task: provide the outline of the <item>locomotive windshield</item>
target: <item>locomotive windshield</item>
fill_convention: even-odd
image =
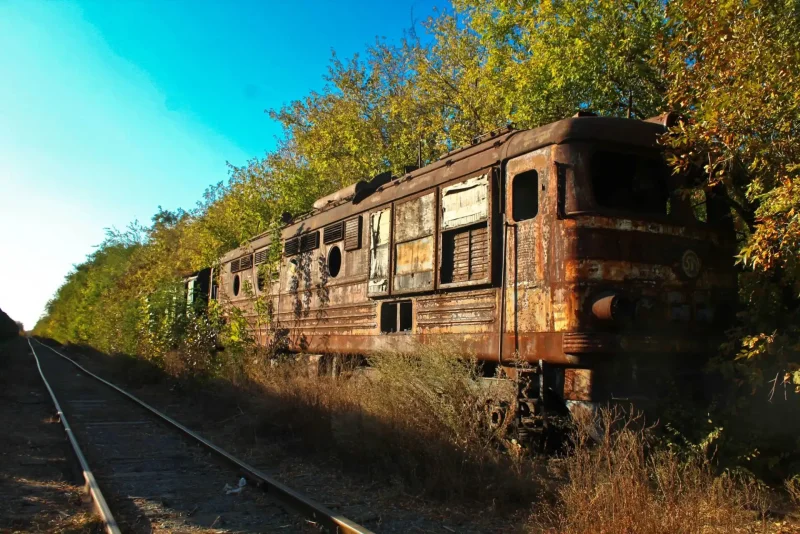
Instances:
[[[609,151],[598,151],[591,156],[590,173],[595,202],[599,207],[622,212],[643,215],[668,215],[671,190],[669,181],[670,171],[661,157]]]

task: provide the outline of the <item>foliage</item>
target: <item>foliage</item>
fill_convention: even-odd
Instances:
[[[432,438],[443,432],[460,451],[472,446],[489,447],[493,437],[489,425],[475,417],[475,407],[483,404],[486,393],[475,386],[478,382],[477,362],[469,358],[465,359],[457,346],[441,343],[429,345],[418,345],[412,355],[396,352],[386,352],[375,354],[369,361],[379,375],[383,403],[374,402],[375,415],[385,420],[400,421],[405,420],[394,412],[399,411],[426,414],[425,419],[414,418],[414,432],[426,432]]]
[[[7,314],[0,309],[0,339],[4,339],[9,337],[13,337],[19,335],[24,331],[22,323],[13,321]]]
[[[780,382],[800,387],[800,262],[800,141],[800,5],[795,1],[712,1],[700,3],[688,0],[668,3],[670,37],[659,52],[669,82],[666,100],[672,108],[690,117],[667,138],[676,168],[703,167],[707,174],[706,188],[722,184],[736,212],[743,237],[738,260],[746,271],[741,276],[740,292],[746,309],[729,350],[737,356],[735,363],[756,388],[774,376]]]
[[[496,1],[458,0],[457,5],[465,8],[486,49],[486,68],[494,74],[493,83],[499,87],[504,114],[519,125],[531,127],[563,118],[583,107],[604,115],[647,118],[663,111],[666,83],[655,59],[658,41],[668,29],[663,4],[660,0],[627,1],[621,0],[580,0],[568,1],[550,0]]]
[[[800,4],[795,1],[711,1],[700,3],[688,0],[667,3],[669,37],[660,45],[659,56],[668,83],[665,97],[669,106],[687,117],[664,139],[676,169],[704,168],[705,174],[696,185],[706,191],[723,189],[740,235],[740,249],[735,261],[740,265],[739,290],[742,309],[726,343],[713,363],[728,383],[728,393],[713,418],[724,430],[716,443],[727,456],[757,472],[786,477],[798,472],[798,433],[797,416],[800,386],[800,267],[797,260],[800,249],[800,172],[800,16]]]

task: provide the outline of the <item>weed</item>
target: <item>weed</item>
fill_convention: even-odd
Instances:
[[[214,370],[215,376],[201,376],[187,371],[179,350],[170,354],[161,365],[189,390],[195,386],[202,409],[219,420],[234,421],[243,445],[257,447],[271,436],[294,436],[293,447],[298,454],[309,452],[336,457],[348,470],[362,472],[396,486],[398,491],[448,501],[493,503],[506,509],[536,507],[528,527],[534,531],[569,533],[644,533],[756,531],[763,523],[772,495],[749,474],[739,471],[717,472],[702,447],[664,441],[663,433],[645,425],[641,417],[610,408],[574,421],[567,451],[557,457],[540,456],[513,441],[505,429],[487,425],[487,402],[495,393],[482,385],[478,363],[448,345],[417,346],[412,353],[386,352],[371,356],[369,369],[345,358],[281,355],[251,347],[229,348],[222,353],[197,351],[193,357],[213,357],[215,364],[198,365],[197,369]],[[152,364],[138,359],[142,372],[132,372],[136,359],[117,357],[126,377],[148,377]],[[799,482],[787,483],[787,492],[797,498]]]
[[[792,501],[796,506],[800,506],[800,475],[796,475],[786,480],[785,487],[789,496]]]
[[[705,457],[693,451],[681,453],[674,449],[654,447],[653,427],[647,427],[639,416],[625,416],[621,410],[610,408],[601,411],[597,417],[577,421],[572,436],[573,448],[562,461],[561,469],[565,479],[556,492],[556,502],[532,519],[537,528],[564,533],[662,533],[731,532],[763,519],[766,512],[767,494],[763,487],[746,475],[738,473],[723,473],[716,476]]]

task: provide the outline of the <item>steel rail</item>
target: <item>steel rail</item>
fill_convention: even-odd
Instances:
[[[234,466],[242,470],[243,477],[250,483],[260,488],[268,494],[280,500],[323,526],[331,532],[347,534],[374,534],[372,531],[338,514],[321,504],[309,498],[292,489],[230,454],[180,423],[128,392],[95,374],[55,349],[35,339],[36,342],[49,349],[72,364],[86,374],[118,392],[199,443]]]
[[[55,394],[45,376],[37,355],[28,336],[27,340],[38,369],[39,373],[56,409],[60,421],[70,442],[73,452],[79,463],[82,470],[85,483],[85,490],[91,497],[95,508],[105,525],[105,529],[108,534],[121,534],[119,527],[104,497],[83,453]]]

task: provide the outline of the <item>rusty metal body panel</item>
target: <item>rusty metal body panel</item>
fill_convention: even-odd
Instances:
[[[281,229],[283,241],[347,221],[348,237],[296,253],[290,251],[281,259],[279,280],[257,287],[258,265],[232,273],[237,261],[265,250],[270,240],[266,234],[223,256],[220,277],[220,300],[241,309],[251,319],[261,343],[276,335],[285,336],[288,348],[295,351],[366,354],[386,349],[412,349],[415,343],[442,340],[463,345],[465,353],[507,366],[519,360],[586,369],[645,355],[687,355],[708,352],[725,323],[725,313],[735,300],[735,277],[732,264],[732,238],[716,226],[679,217],[675,200],[662,217],[609,211],[597,203],[602,186],[592,165],[600,150],[619,150],[619,160],[657,153],[656,138],[664,129],[659,123],[581,116],[532,130],[502,133],[471,147],[445,155],[442,160],[377,187],[367,197],[330,195],[322,207]],[[606,373],[569,372],[569,394],[580,401],[609,388],[593,387],[591,380]],[[256,319],[254,300],[266,301],[273,312],[268,329]],[[341,266],[334,275],[326,262],[334,246],[340,250]],[[395,314],[381,314],[382,306],[402,304],[411,315]],[[592,312],[594,302],[605,297],[605,316]]]

